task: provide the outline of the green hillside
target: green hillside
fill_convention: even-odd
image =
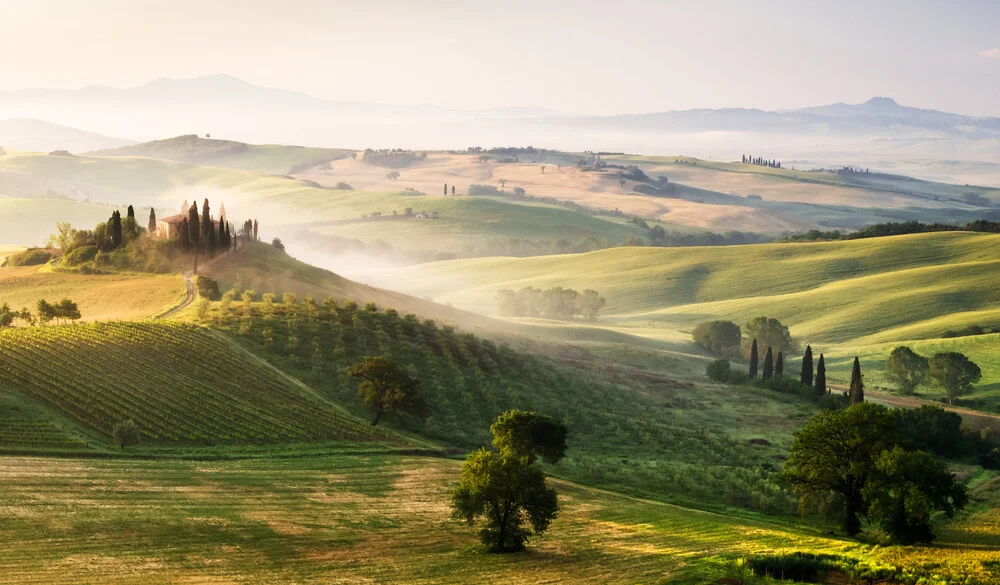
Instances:
[[[865,369],[879,370],[886,354],[894,345],[925,339],[927,347],[966,349],[970,357],[986,366],[994,361],[988,338],[961,338],[932,341],[950,331],[976,324],[987,329],[1000,326],[1000,281],[997,276],[1000,236],[968,233],[937,233],[839,242],[680,249],[619,248],[578,255],[520,259],[492,258],[433,263],[386,272],[385,279],[409,283],[405,291],[487,314],[496,314],[496,293],[500,288],[555,287],[598,290],[609,302],[594,326],[670,342],[674,352],[701,354],[690,342],[690,331],[699,322],[723,318],[740,324],[763,314],[788,324],[794,337],[832,356],[831,377],[836,381],[845,377],[846,358],[859,354],[871,355]],[[981,392],[990,397],[994,378],[986,377]],[[559,328],[548,328],[558,338]]]
[[[351,152],[346,150],[280,145],[256,145],[233,141],[199,137],[195,135],[185,135],[172,138],[87,153],[92,156],[131,157],[146,157],[207,166],[212,166],[270,174],[284,175],[348,156]]]
[[[39,327],[0,332],[4,366],[0,373],[0,389],[34,401],[85,429],[107,437],[116,423],[129,418],[135,420],[145,444],[194,444],[296,442],[368,439],[373,435],[365,423],[338,408],[208,330],[190,325],[148,322]]]

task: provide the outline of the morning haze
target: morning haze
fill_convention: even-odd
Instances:
[[[662,583],[723,585],[1000,583],[1000,360],[1000,108],[1000,10],[993,2],[387,2],[53,1],[6,3],[0,26],[0,561],[0,583]]]

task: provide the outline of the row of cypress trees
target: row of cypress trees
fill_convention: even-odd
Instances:
[[[824,354],[820,354],[814,375],[813,356],[811,345],[807,345],[801,364],[800,381],[804,386],[814,388],[816,395],[820,397],[827,393],[826,371]],[[784,357],[783,352],[779,351],[775,360],[771,347],[768,347],[765,354],[761,377],[765,381],[784,374]],[[857,355],[854,360],[850,387],[848,395],[852,404],[864,402],[864,389],[859,360]],[[749,378],[757,378],[759,357],[757,340],[754,339],[751,348],[749,367]]]

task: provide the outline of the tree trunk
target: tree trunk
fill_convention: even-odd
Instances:
[[[858,515],[860,504],[850,499],[846,503],[846,512],[844,524],[844,529],[848,536],[855,536],[861,531],[861,524]]]
[[[384,411],[384,409],[380,408],[376,411],[376,415],[374,419],[371,423],[371,426],[375,427],[379,423]]]

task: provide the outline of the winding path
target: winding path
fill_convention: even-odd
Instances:
[[[184,279],[186,288],[184,298],[175,306],[155,316],[154,319],[162,319],[174,316],[192,304],[197,299],[197,292],[195,284],[193,271],[188,271],[181,274]],[[210,266],[233,253],[235,251],[228,251],[211,259],[200,266],[202,268]]]

